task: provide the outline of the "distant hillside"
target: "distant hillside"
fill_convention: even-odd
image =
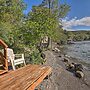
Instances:
[[[69,39],[70,38],[74,40],[75,41],[88,40],[90,40],[90,31],[80,30],[78,31],[67,31],[67,35]]]
[[[85,33],[90,32],[88,29],[88,31],[86,30],[81,30],[77,31],[67,31],[70,32],[77,33],[77,32],[81,33],[81,32]]]

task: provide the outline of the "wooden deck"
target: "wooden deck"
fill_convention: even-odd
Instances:
[[[51,73],[51,67],[47,66],[33,65],[28,65],[26,66],[21,68],[14,71],[12,71],[0,76],[0,90],[34,90],[37,85],[41,83],[39,82],[42,82],[45,77],[49,74]]]
[[[3,74],[7,72],[7,70],[0,70],[0,74]]]

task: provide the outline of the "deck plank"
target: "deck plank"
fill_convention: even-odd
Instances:
[[[0,70],[0,75],[1,75],[7,72],[7,70]]]
[[[26,73],[29,69],[29,71],[34,69],[35,68],[39,67],[36,65],[35,64],[33,68],[33,65],[30,65],[25,68],[23,68],[23,67],[15,71],[10,72],[0,77],[0,83],[4,82],[5,81],[6,83],[6,80],[13,79],[13,78],[17,78],[17,76],[18,76],[22,77],[20,76],[25,74],[25,71]],[[7,74],[8,74],[8,75],[7,76]],[[13,76],[13,74],[14,74],[14,75]]]
[[[51,72],[51,68],[47,66],[33,65],[28,65],[15,71],[13,71],[2,76],[0,76],[0,90],[25,90],[29,89],[30,90],[34,90],[29,88],[35,88],[47,75]]]

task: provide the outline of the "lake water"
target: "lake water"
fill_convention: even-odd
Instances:
[[[74,58],[76,58],[85,62],[86,63],[90,64],[90,41],[83,41],[79,42],[75,42],[75,44],[65,45],[64,49],[64,53]]]

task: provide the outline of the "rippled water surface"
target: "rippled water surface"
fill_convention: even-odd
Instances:
[[[65,54],[66,54],[74,58],[76,58],[84,61],[88,63],[90,63],[90,41],[83,41],[81,42],[75,42],[75,44],[67,45],[65,45],[65,49],[64,50]]]

